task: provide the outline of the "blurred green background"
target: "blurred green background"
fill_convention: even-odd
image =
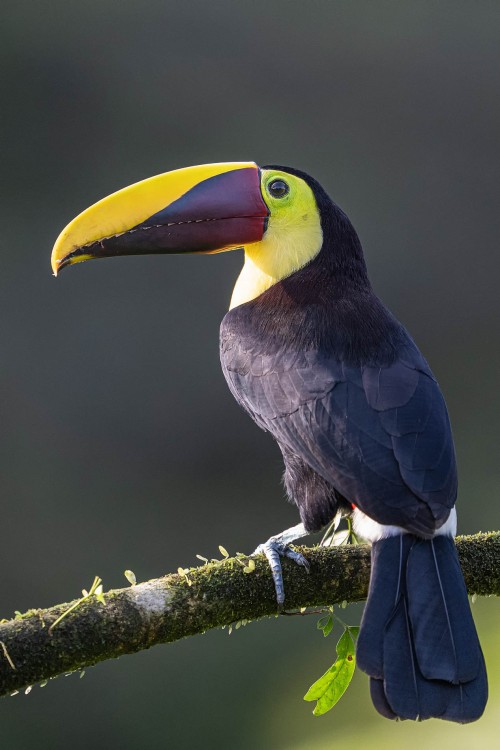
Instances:
[[[195,554],[216,555],[218,544],[243,552],[297,521],[296,511],[282,500],[280,451],[233,402],[218,366],[218,329],[242,260],[238,253],[209,257],[151,257],[101,261],[66,271],[57,282],[51,275],[48,258],[56,235],[75,214],[109,192],[155,173],[197,163],[246,159],[292,165],[314,174],[349,215],[361,236],[375,289],[421,344],[446,394],[455,433],[460,468],[459,531],[499,528],[499,332],[500,6],[495,2],[299,2],[271,0],[201,2],[74,0],[3,0],[0,18],[2,164],[1,173],[1,484],[1,615],[71,599],[99,573],[106,587],[126,585],[122,570],[130,567],[141,580],[196,562]],[[496,744],[500,726],[499,601],[490,598],[473,605],[491,674],[491,699],[484,718],[473,726],[393,724],[380,718],[371,707],[366,677],[360,674],[336,711],[315,719],[301,695],[334,659],[335,638],[323,639],[311,617],[256,623],[231,634],[216,632],[89,669],[82,681],[73,675],[0,702],[0,734],[3,748],[78,749],[95,745],[125,748],[323,750],[342,742],[342,746],[474,749]],[[361,611],[353,606],[346,617],[354,624]]]

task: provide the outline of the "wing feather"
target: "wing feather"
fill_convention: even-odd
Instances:
[[[233,394],[259,425],[270,432],[278,442],[304,461],[345,497],[381,523],[401,525],[412,531],[412,520],[419,515],[418,529],[422,530],[422,508],[429,512],[424,524],[429,534],[447,518],[456,496],[456,474],[454,449],[446,406],[438,385],[423,357],[410,339],[389,366],[349,366],[329,354],[316,350],[297,352],[275,347],[263,356],[256,347],[245,346],[229,335],[221,345],[221,357],[224,373]]]

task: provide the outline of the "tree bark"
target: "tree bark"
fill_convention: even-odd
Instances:
[[[56,620],[76,602],[32,610],[0,624],[0,697],[61,674],[79,670],[103,660],[146,649],[156,644],[170,642],[243,620],[249,621],[277,614],[274,586],[266,560],[261,555],[255,558],[255,570],[244,572],[248,557],[230,558],[146,582],[106,592],[104,604],[94,595],[79,604],[57,624]],[[360,546],[299,548],[310,562],[310,573],[286,560],[283,565],[287,610],[295,610],[366,599],[370,567],[369,546]],[[500,531],[457,538],[457,548],[469,594],[500,596]]]

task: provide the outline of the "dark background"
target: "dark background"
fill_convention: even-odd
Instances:
[[[225,385],[218,363],[218,328],[243,258],[238,253],[209,257],[147,257],[95,262],[67,271],[56,281],[50,274],[49,255],[58,232],[77,213],[107,193],[153,174],[197,163],[246,159],[296,166],[313,174],[351,217],[364,245],[373,283],[383,299],[412,332],[442,383],[454,427],[460,468],[459,531],[499,528],[499,333],[500,5],[496,2],[263,2],[113,2],[106,0],[32,2],[3,0],[0,12],[1,147],[1,477],[1,615],[71,599],[99,573],[107,588],[126,585],[122,570],[132,568],[140,581],[195,562],[195,554],[216,555],[218,544],[243,552],[297,521],[296,511],[282,500],[280,452],[236,406]],[[499,603],[491,598],[473,605],[489,666],[493,697],[481,723],[465,728],[435,722],[420,726],[385,722],[371,709],[366,678],[360,674],[335,712],[316,720],[301,695],[334,659],[335,638],[322,639],[312,617],[255,623],[232,634],[215,632],[90,669],[83,680],[74,675],[0,702],[0,740],[4,748],[87,748],[92,745],[125,748],[320,750],[357,741],[365,747],[481,748],[496,741],[500,727]],[[360,612],[352,607],[345,616],[356,623]]]

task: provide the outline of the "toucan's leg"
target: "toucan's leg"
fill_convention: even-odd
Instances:
[[[280,557],[287,557],[309,570],[309,563],[301,553],[295,551],[289,546],[291,542],[307,535],[308,533],[302,523],[301,523],[281,533],[272,537],[267,541],[257,547],[253,554],[257,554],[264,553],[268,560],[274,581],[278,606],[281,609],[284,603],[285,597],[282,570]]]

